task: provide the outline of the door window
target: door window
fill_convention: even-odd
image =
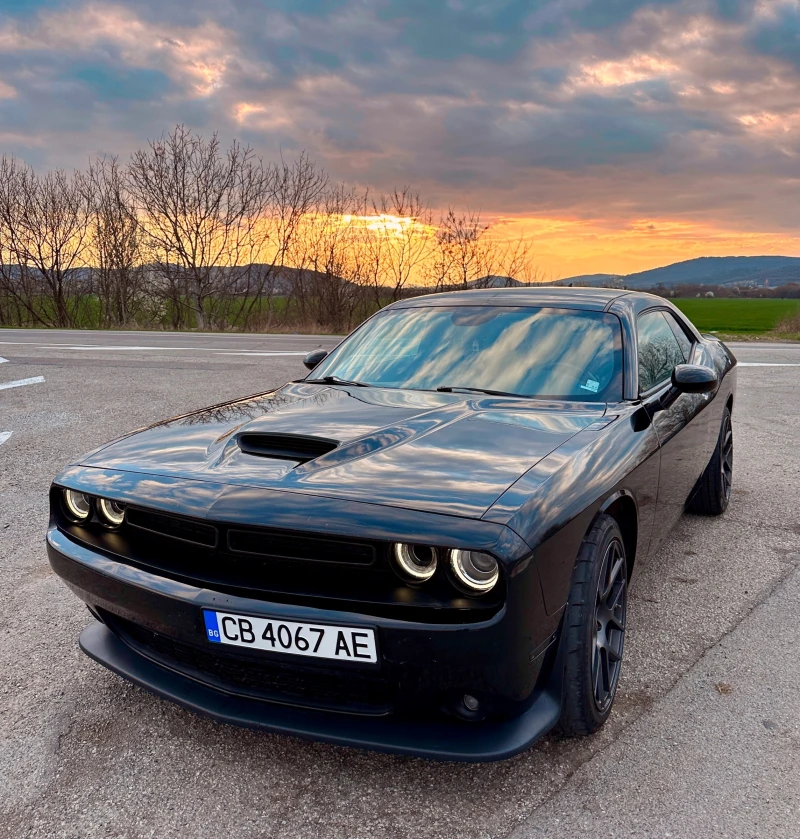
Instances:
[[[639,392],[643,393],[668,379],[676,365],[685,363],[684,353],[670,325],[661,311],[655,311],[640,315],[638,322],[638,346]]]
[[[681,348],[684,358],[684,362],[689,362],[692,352],[693,344],[675,317],[671,312],[662,312],[670,325]]]

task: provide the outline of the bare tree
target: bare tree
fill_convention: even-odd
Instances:
[[[242,286],[249,287],[252,270],[269,237],[268,225],[263,223],[262,212],[270,193],[270,174],[251,149],[234,142],[224,151],[215,133],[208,141],[179,125],[170,133],[150,143],[147,149],[135,152],[128,168],[128,184],[151,251],[153,266],[163,279],[176,307],[188,309],[199,328],[206,328],[217,314],[226,315],[227,293],[241,294]]]
[[[428,207],[423,203],[419,195],[407,186],[391,193],[378,196],[371,204],[372,216],[368,221],[372,254],[371,260],[375,269],[372,274],[373,289],[376,306],[385,305],[387,296],[390,301],[398,300],[411,279],[417,275],[429,252],[429,241],[432,224]]]
[[[282,157],[279,164],[268,168],[268,187],[264,195],[265,203],[258,211],[267,234],[261,245],[262,249],[257,263],[252,263],[247,292],[243,295],[237,319],[245,326],[254,322],[268,329],[272,322],[276,293],[283,299],[296,293],[294,286],[297,276],[293,271],[287,269],[287,264],[292,261],[291,253],[298,250],[295,242],[304,235],[305,221],[313,215],[326,193],[328,182],[327,174],[316,166],[304,152],[296,160],[288,163]]]
[[[120,168],[117,157],[99,157],[91,162],[85,184],[89,191],[88,198],[91,209],[92,231],[89,250],[92,265],[93,285],[101,301],[101,326],[129,325],[142,301],[145,273],[142,250],[142,231],[131,199],[127,192],[124,175]]]
[[[532,243],[521,236],[514,240],[499,242],[498,249],[497,264],[499,268],[498,273],[508,278],[516,280],[526,286],[536,285],[545,281],[546,277],[544,272],[536,261]]]
[[[450,207],[441,217],[433,239],[433,245],[426,261],[424,275],[426,284],[436,290],[444,290],[458,288],[477,288],[493,286],[503,282],[508,285],[519,283],[530,285],[540,281],[541,273],[534,262],[531,243],[523,239],[505,240],[490,233],[491,227],[482,221],[480,213],[468,210],[461,213]]]
[[[266,166],[250,148],[234,142],[224,149],[215,134],[207,140],[181,125],[134,154],[126,168],[113,156],[92,160],[87,174],[56,172],[41,176],[15,158],[0,158],[0,322],[64,326],[159,325],[207,328],[266,329],[300,323],[319,328],[345,329],[377,308],[408,294],[413,283],[415,293],[497,284],[499,277],[528,284],[541,280],[529,242],[498,237],[477,212],[448,209],[434,226],[428,206],[408,187],[374,197],[348,185],[332,185],[306,154]],[[100,306],[86,304],[93,292]]]
[[[481,222],[480,214],[475,212],[458,213],[451,206],[440,220],[436,231],[432,253],[426,264],[428,283],[438,290],[461,287],[467,288],[487,280],[493,271],[496,254],[493,245],[484,236],[489,227]]]
[[[46,326],[71,327],[78,325],[80,308],[90,289],[89,277],[84,263],[89,237],[89,205],[84,175],[78,171],[70,175],[59,169],[39,177],[31,167],[12,157],[4,157],[0,161],[0,282],[4,296],[14,303],[20,313],[24,312],[29,321]]]
[[[298,313],[301,321],[327,326],[337,330],[350,326],[355,312],[364,301],[364,286],[359,257],[364,253],[359,246],[363,238],[363,217],[359,214],[363,207],[363,200],[351,186],[339,185],[328,188],[320,197],[317,207],[306,215],[289,254],[292,264],[297,266],[295,291],[291,303]]]

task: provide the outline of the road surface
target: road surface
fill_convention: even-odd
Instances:
[[[303,374],[302,354],[337,342],[328,336],[193,334],[0,330],[0,500],[0,592],[4,638],[0,648],[0,837],[106,837],[387,837],[625,837],[660,836],[793,837],[800,835],[800,694],[798,598],[800,594],[800,507],[797,500],[800,465],[800,345],[732,345],[742,363],[734,418],[736,443],[734,493],[729,513],[719,519],[684,516],[670,543],[642,569],[632,593],[629,636],[618,702],[608,726],[592,738],[568,741],[552,735],[520,757],[492,765],[454,765],[372,754],[245,731],[199,718],[126,683],[79,654],[75,639],[90,619],[86,610],[49,569],[44,550],[48,484],[62,466],[113,436],[163,417],[273,387]]]

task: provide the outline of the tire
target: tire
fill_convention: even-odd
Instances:
[[[713,455],[698,483],[688,507],[690,512],[705,515],[719,515],[725,512],[729,504],[732,484],[733,452],[733,434],[730,411],[725,407],[719,435]]]
[[[604,514],[599,516],[585,538],[578,553],[564,624],[565,657],[562,711],[559,723],[562,732],[568,735],[590,735],[599,729],[610,715],[619,679],[624,643],[627,596],[627,565],[623,538],[616,520]]]

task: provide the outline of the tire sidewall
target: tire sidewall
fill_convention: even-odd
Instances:
[[[602,513],[595,522],[583,542],[579,553],[565,623],[567,653],[564,674],[564,697],[562,707],[562,728],[566,733],[589,734],[600,728],[610,715],[614,702],[614,697],[603,711],[597,706],[592,675],[593,648],[595,644],[597,592],[606,554],[613,541],[618,540],[624,557],[626,557],[624,540],[616,520]]]

